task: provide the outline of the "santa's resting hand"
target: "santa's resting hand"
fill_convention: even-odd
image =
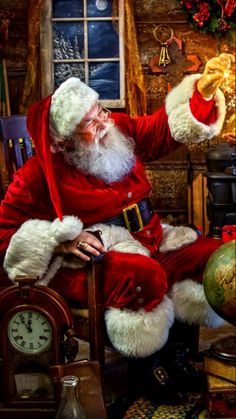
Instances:
[[[80,234],[73,240],[68,241],[61,243],[55,249],[54,254],[73,255],[78,258],[87,263],[90,259],[89,253],[92,256],[97,256],[106,251],[105,247],[103,245],[99,239],[93,234],[84,230],[82,230]]]

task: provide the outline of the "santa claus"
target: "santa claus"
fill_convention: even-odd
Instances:
[[[209,139],[220,133],[225,117],[224,97],[219,87],[223,79],[225,69],[230,67],[234,57],[228,54],[222,54],[208,62],[202,75],[197,74],[185,77],[182,82],[169,93],[163,106],[151,116],[133,118],[123,113],[111,113],[99,103],[97,93],[77,78],[69,78],[51,95],[33,105],[28,113],[27,123],[29,132],[35,146],[36,156],[30,159],[16,174],[1,205],[0,216],[0,250],[8,276],[12,281],[18,275],[38,275],[39,283],[50,286],[67,299],[75,301],[82,306],[86,299],[86,264],[92,256],[103,254],[103,301],[108,335],[115,348],[127,357],[146,358],[161,350],[167,341],[170,329],[175,319],[190,324],[217,326],[223,322],[212,310],[206,301],[201,282],[205,265],[210,255],[220,245],[219,241],[209,238],[198,237],[195,231],[187,227],[162,226],[157,214],[152,212],[149,200],[150,185],[145,175],[142,163],[162,157],[187,142],[198,142]],[[99,232],[101,240],[93,233]]]

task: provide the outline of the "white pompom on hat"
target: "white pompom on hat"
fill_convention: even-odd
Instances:
[[[90,110],[93,105],[98,101],[98,93],[80,80],[79,78],[71,77],[61,84],[52,96],[50,110],[50,124],[58,140],[62,139],[71,135],[77,125]]]

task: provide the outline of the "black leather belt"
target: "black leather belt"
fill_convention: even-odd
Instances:
[[[148,199],[144,199],[138,203],[130,205],[124,208],[121,213],[116,216],[106,219],[103,223],[110,225],[114,225],[121,226],[127,228],[131,232],[137,232],[143,230],[143,228],[150,220],[152,216],[152,210],[150,201]]]

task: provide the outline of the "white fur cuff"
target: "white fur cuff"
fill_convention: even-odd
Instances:
[[[190,227],[178,226],[177,227],[169,225],[165,225],[163,229],[163,235],[162,240],[159,247],[159,251],[162,252],[166,252],[176,250],[188,245],[196,241],[198,236],[196,232],[191,228]]]
[[[7,250],[4,262],[4,267],[8,274],[10,279],[12,280],[19,275],[37,275],[41,281],[38,281],[46,285],[52,277],[52,273],[55,274],[61,264],[62,258],[60,257],[56,258],[52,265],[52,270],[51,274],[49,269],[50,262],[54,253],[54,249],[62,242],[76,238],[82,230],[83,225],[77,217],[71,216],[65,216],[61,222],[58,218],[52,222],[36,219],[26,221],[17,231],[12,237]],[[47,272],[47,280],[44,280],[44,276]]]
[[[165,104],[166,104],[166,110],[168,117],[168,121],[172,136],[175,140],[181,143],[189,143],[187,142],[197,143],[207,139],[210,139],[219,134],[222,128],[226,112],[225,101],[223,93],[218,88],[215,98],[215,102],[218,109],[218,118],[212,125],[206,125],[198,121],[192,114],[190,108],[189,100],[193,95],[195,82],[202,76],[199,74],[193,74],[195,75],[186,76],[167,96]]]
[[[188,323],[189,324],[206,326],[207,327],[218,327],[223,326],[224,320],[215,313],[207,302],[202,284],[195,282],[190,279],[186,279],[186,280],[176,283],[173,285],[168,294],[172,300],[175,312],[175,316],[179,321]]]
[[[154,353],[162,348],[168,339],[169,330],[173,323],[174,319],[173,305],[170,299],[165,296],[161,303],[154,309],[150,312],[146,312],[142,309],[136,312],[126,309],[110,308],[105,313],[105,318],[108,335],[114,347],[121,353],[129,357],[146,357]]]

